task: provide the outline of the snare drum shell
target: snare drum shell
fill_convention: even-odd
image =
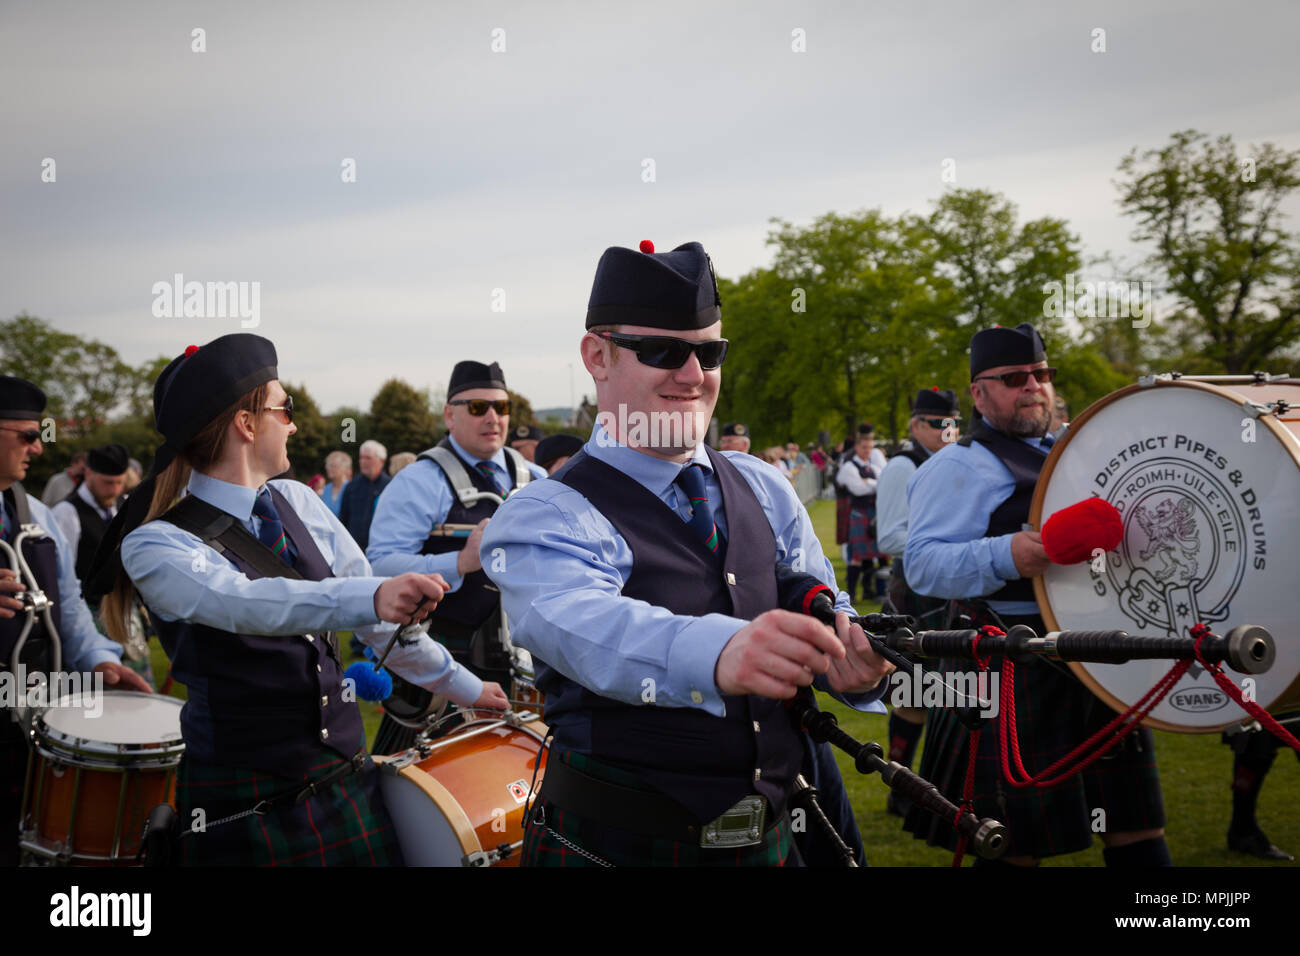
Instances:
[[[1039,606],[1048,629],[1120,629],[1134,635],[1173,636],[1201,619],[1219,634],[1245,623],[1268,627],[1277,643],[1277,659],[1270,672],[1252,676],[1254,699],[1275,714],[1300,704],[1300,643],[1294,635],[1289,606],[1300,584],[1300,543],[1292,532],[1300,526],[1300,380],[1255,384],[1249,377],[1181,378],[1123,388],[1095,402],[1073,421],[1044,464],[1031,505],[1030,524],[1036,528],[1057,511],[1090,495],[1106,498],[1120,510],[1125,530],[1120,547],[1099,559],[1074,566],[1054,566],[1033,582]],[[1194,666],[1144,722],[1153,728],[1186,733],[1214,733],[1238,723],[1245,715],[1201,669]],[[1173,662],[1156,660],[1113,665],[1070,662],[1070,669],[1099,697],[1118,712],[1127,709],[1168,671]],[[1258,408],[1280,400],[1290,406],[1278,414]],[[1244,676],[1224,666],[1227,674],[1240,686]]]
[[[547,750],[539,750],[548,728],[535,718],[517,728],[498,720],[474,721],[428,744],[425,757],[414,750],[375,759],[382,772],[381,788],[387,810],[394,823],[405,860],[411,866],[463,866],[472,855],[502,846],[520,844],[523,838],[523,815],[530,787],[539,790],[544,775]],[[519,866],[520,848],[516,847],[494,866]]]

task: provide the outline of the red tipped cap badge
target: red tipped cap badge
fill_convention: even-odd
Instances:
[[[640,241],[639,245],[639,249],[642,253],[649,254],[654,253],[654,246],[653,241],[646,239]]]
[[[199,346],[195,345],[190,345],[186,348],[184,353],[187,358],[199,351]]]

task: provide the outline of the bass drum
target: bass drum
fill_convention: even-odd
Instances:
[[[1076,566],[1053,566],[1033,583],[1041,612],[1049,629],[1120,629],[1141,636],[1187,636],[1189,626],[1201,621],[1221,635],[1241,624],[1265,626],[1275,638],[1278,654],[1270,671],[1252,677],[1254,700],[1275,713],[1300,705],[1300,643],[1295,630],[1295,599],[1300,587],[1300,387],[1300,380],[1262,376],[1175,377],[1161,375],[1107,395],[1074,419],[1044,465],[1031,505],[1030,522],[1036,529],[1056,511],[1090,496],[1102,497],[1119,509],[1125,533],[1117,550]],[[1216,732],[1242,720],[1243,713],[1196,664],[1152,712],[1146,723],[1158,729],[1192,733]],[[1071,662],[1069,666],[1094,693],[1117,711],[1131,706],[1169,670],[1169,661],[1139,661],[1118,665]],[[1246,679],[1229,671],[1240,686]]]
[[[524,713],[517,719],[495,718],[472,720],[435,741],[423,740],[409,750],[389,756],[374,756],[381,772],[381,790],[407,865],[449,867],[518,866],[522,847],[524,811],[539,791],[545,768],[547,728],[535,714]]]

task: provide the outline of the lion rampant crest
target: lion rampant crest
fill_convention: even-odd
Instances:
[[[1148,562],[1158,557],[1162,564],[1154,570],[1155,580],[1162,582],[1175,578],[1182,583],[1189,582],[1199,570],[1196,555],[1200,546],[1192,503],[1184,498],[1165,498],[1151,512],[1144,506],[1138,506],[1133,517],[1148,537],[1148,546],[1138,554],[1141,559]]]

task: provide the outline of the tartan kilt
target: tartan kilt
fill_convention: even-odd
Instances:
[[[874,500],[864,507],[859,506],[850,508],[848,534],[849,564],[887,557],[885,553],[880,551],[871,533],[871,525],[876,516],[876,506]]]
[[[849,537],[849,515],[851,508],[851,498],[846,494],[839,494],[836,498],[836,535],[835,544],[840,545],[847,544]]]
[[[992,817],[1006,824],[1010,843],[1005,855],[1041,858],[1080,851],[1091,846],[1095,809],[1105,810],[1104,831],[1115,833],[1164,827],[1165,819],[1152,733],[1144,727],[1131,734],[1109,756],[1051,789],[1011,788],[1002,778],[997,745],[1000,715],[982,724],[975,773],[973,811],[978,818]],[[1060,758],[1117,716],[1062,665],[1034,657],[1015,666],[1017,731],[1025,770],[1034,775]],[[925,744],[919,772],[954,803],[960,805],[969,754],[969,729],[948,709],[931,709],[927,712]],[[953,828],[918,806],[911,807],[903,828],[932,845],[955,850],[956,838]],[[1025,622],[1042,634],[1041,618],[1003,618],[1007,626]],[[969,662],[939,661],[942,671],[959,670]]]
[[[944,629],[947,622],[949,601],[945,599],[920,595],[910,589],[906,583],[902,556],[895,556],[891,562],[891,571],[887,594],[895,613],[913,616],[918,620],[918,627],[923,630]]]
[[[383,804],[379,788],[379,774],[373,762],[303,802],[215,826],[216,820],[248,810],[261,799],[324,776],[348,761],[321,746],[318,760],[301,779],[270,775],[254,769],[223,767],[182,758],[176,782],[176,805],[182,829],[192,826],[194,809],[204,810],[207,832],[191,834],[180,840],[179,862],[186,866],[402,866],[403,862],[395,830]]]
[[[706,849],[694,844],[618,830],[562,810],[542,799],[531,807],[526,822],[521,862],[525,867],[602,867],[601,863],[585,856],[575,846],[613,866],[718,867],[765,866],[797,866],[789,815],[767,828],[763,844],[737,849]],[[562,759],[577,770],[596,778],[642,790],[647,789],[635,776],[570,750],[561,752],[552,747],[548,760]]]

